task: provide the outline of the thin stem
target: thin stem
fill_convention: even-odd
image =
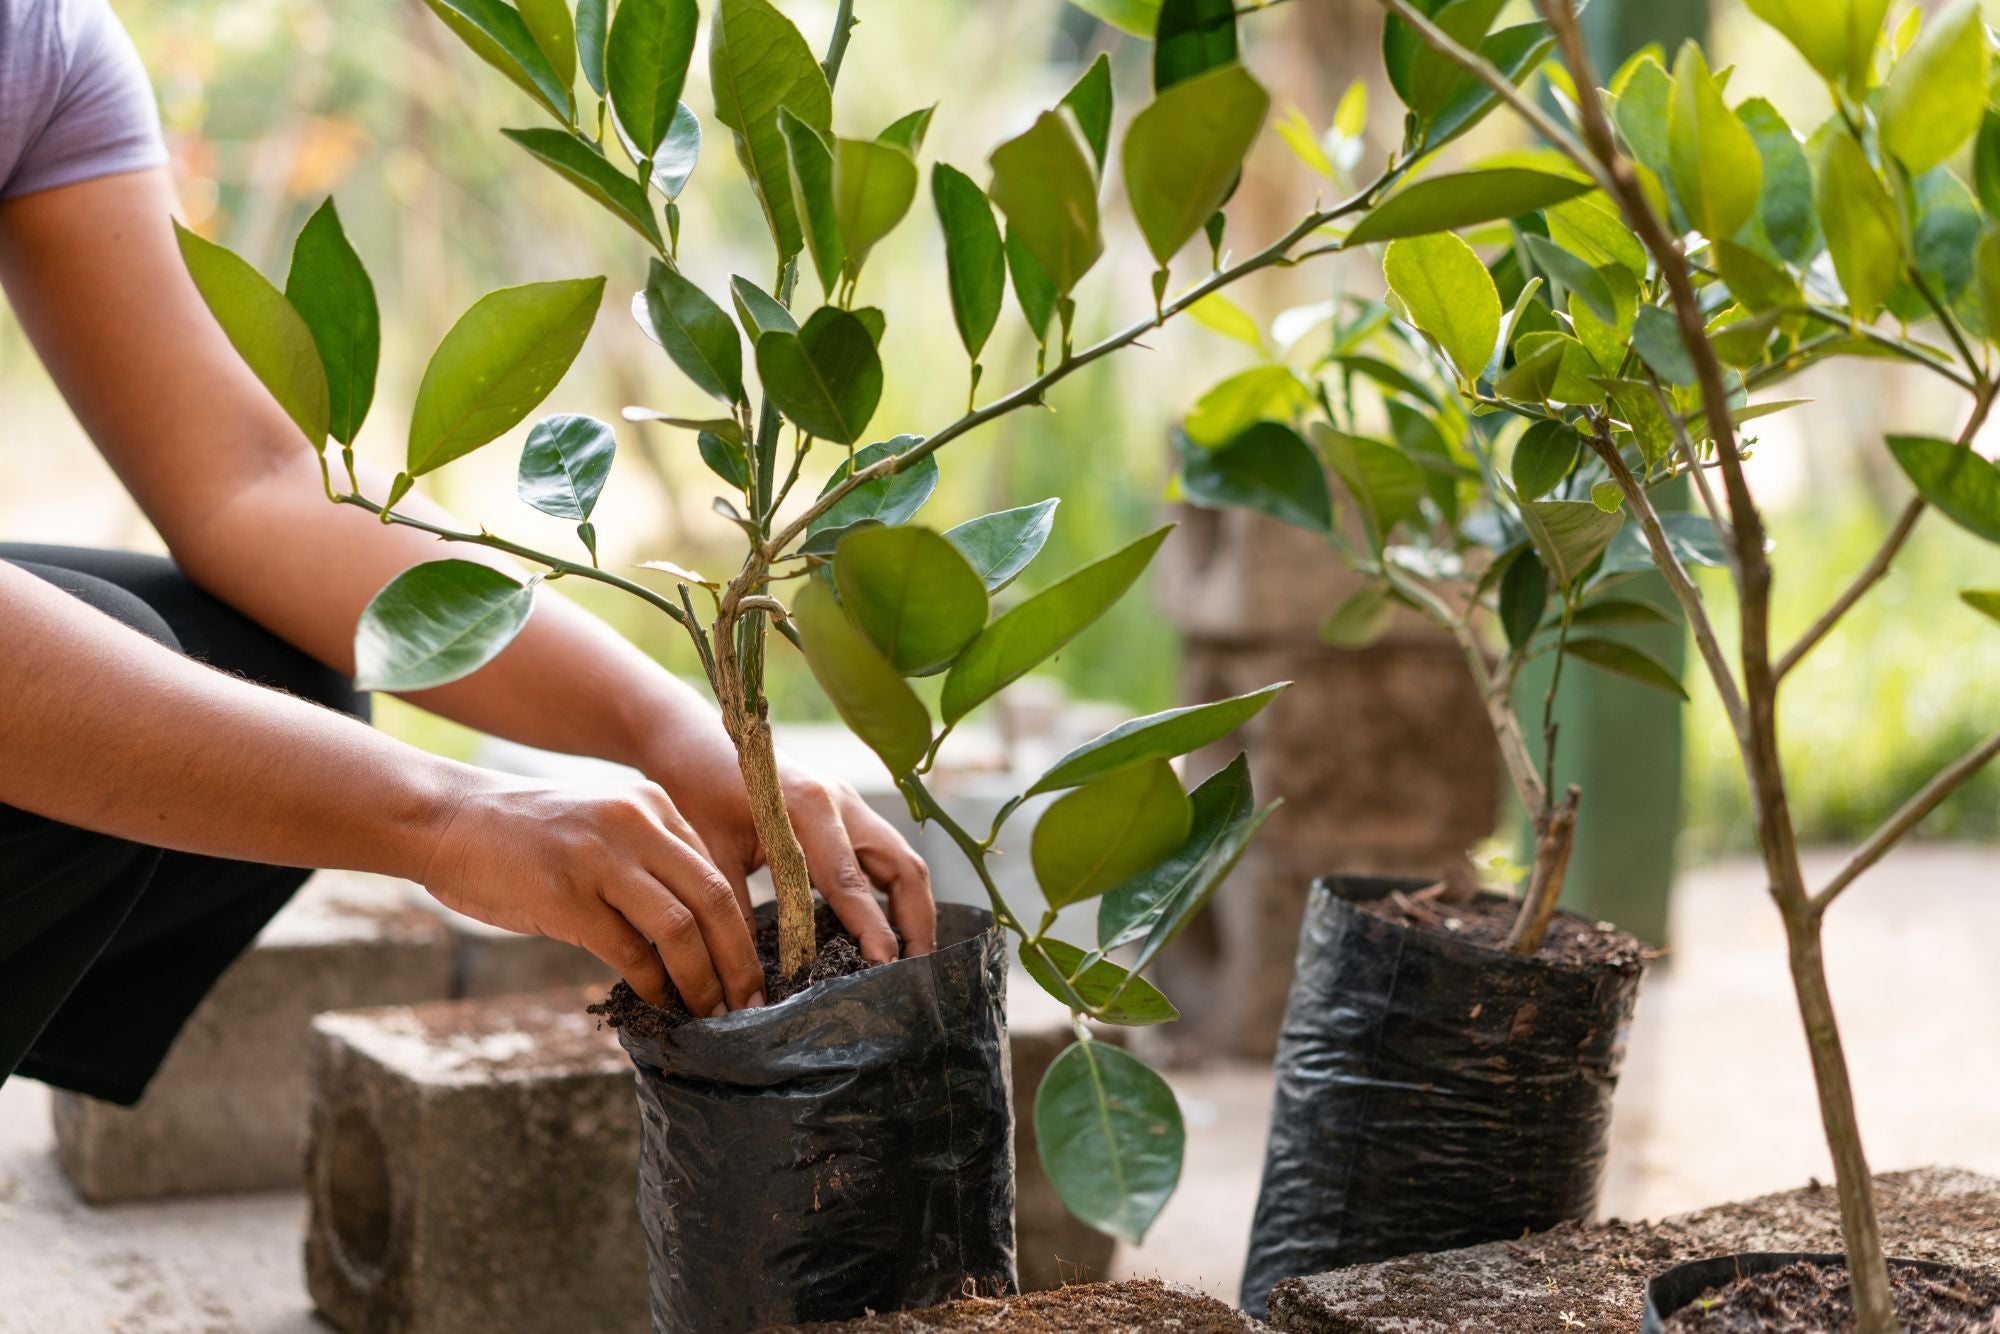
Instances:
[[[1866,341],[1896,356],[1937,373],[1969,393],[1975,388],[1974,382],[1958,373],[1955,369],[1892,337],[1868,326],[1856,326],[1851,317],[1834,309],[1810,303],[1787,308],[1788,313],[1802,314],[1840,329],[1843,337],[1850,336]]]
[[[1812,899],[1812,912],[1822,914],[1837,896],[1885,855],[1940,804],[2000,753],[2000,732],[1995,732],[1929,781],[1876,830]]]

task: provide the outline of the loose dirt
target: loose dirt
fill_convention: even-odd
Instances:
[[[1350,901],[1356,909],[1401,925],[1441,932],[1476,947],[1502,952],[1518,909],[1514,900],[1486,893],[1465,902],[1451,902],[1420,891],[1417,895],[1393,894],[1378,899]],[[1650,956],[1639,940],[1607,924],[1593,923],[1569,913],[1557,913],[1536,958],[1574,969],[1627,971],[1638,968]]]
[[[923,1334],[927,1331],[977,1331],[1010,1334],[1253,1334],[1268,1327],[1211,1297],[1154,1279],[1123,1282],[1069,1285],[1024,1296],[968,1299],[922,1310],[872,1316],[852,1321],[792,1326],[769,1334]]]
[[[1667,1318],[1666,1327],[1670,1334],[1836,1334],[1856,1328],[1847,1268],[1801,1261],[1769,1273],[1742,1277]],[[1906,1334],[2000,1334],[2000,1275],[1961,1270],[1943,1274],[1898,1267],[1890,1272],[1894,1308]]]

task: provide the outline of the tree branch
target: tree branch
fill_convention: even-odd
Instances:
[[[1810,901],[1813,914],[1820,914],[1862,873],[1874,865],[1953,792],[1963,785],[2000,752],[2000,732],[1996,732],[1937,775],[1884,822]]]

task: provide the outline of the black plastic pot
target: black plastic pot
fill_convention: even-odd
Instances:
[[[648,1254],[654,1334],[724,1334],[775,1324],[841,1319],[1014,1290],[1012,1113],[1004,1008],[1007,949],[988,912],[959,905],[940,905],[936,952],[832,980],[777,1005],[685,1025],[654,1041],[619,1032],[636,1065],[643,1122],[638,1201]]]
[[[1714,1257],[1682,1264],[1653,1277],[1647,1285],[1647,1297],[1642,1320],[1642,1334],[1665,1334],[1665,1320],[1706,1293],[1726,1286],[1739,1278],[1773,1272],[1800,1261],[1826,1266],[1845,1266],[1846,1257],[1839,1253],[1756,1252]],[[1891,1258],[1889,1265],[1936,1274],[1952,1273],[1955,1267],[1937,1262]]]
[[[1316,880],[1308,903],[1276,1058],[1277,1082],[1263,1181],[1250,1240],[1240,1304],[1259,1317],[1277,1280],[1415,1252],[1441,1250],[1519,1235],[1592,1214],[1601,1184],[1615,1082],[1640,981],[1640,964],[1584,968],[1474,945],[1441,930],[1406,927],[1352,906],[1429,883],[1414,879],[1332,877]]]

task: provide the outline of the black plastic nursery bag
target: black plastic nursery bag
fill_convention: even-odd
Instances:
[[[1441,931],[1409,928],[1352,906],[1428,883],[1410,879],[1331,877],[1315,882],[1308,904],[1276,1059],[1276,1091],[1261,1192],[1253,1224],[1242,1294],[1242,1306],[1260,1317],[1276,1281],[1413,1252],[1441,1250],[1519,1235],[1592,1214],[1601,1184],[1616,1076],[1640,981],[1640,964],[1585,968],[1474,945]]]
[[[654,1334],[728,1334],[772,1324],[841,1319],[1014,1290],[1012,1111],[1004,1009],[1006,946],[987,911],[940,904],[936,952],[831,980],[777,1005],[685,1025],[654,1039],[618,1034],[635,1063],[643,1121],[638,1204],[646,1237]]]

